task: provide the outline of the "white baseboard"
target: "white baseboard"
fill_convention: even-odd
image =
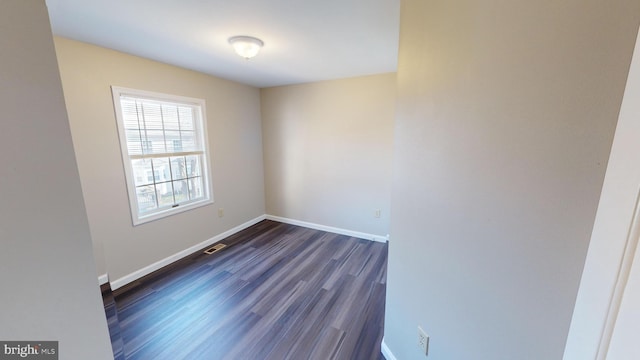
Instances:
[[[115,290],[172,263],[185,257],[197,251],[247,228],[261,221],[266,219],[266,215],[262,215],[242,224],[202,242],[168,257],[127,275],[126,275],[111,282],[111,286],[112,290]]]
[[[266,219],[280,222],[309,228],[338,234],[380,242],[387,242],[388,238],[385,236],[377,235],[354,231],[322,225],[298,220],[282,217],[271,215],[266,215]]]
[[[380,242],[387,242],[389,237],[385,236],[371,234],[333,227],[272,215],[262,215],[202,242],[145,267],[115,280],[111,281],[111,289],[115,290],[128,284],[159,269],[185,257],[199,250],[215,243],[223,239],[249,227],[263,220],[267,219],[280,222],[338,234]],[[108,274],[104,274],[99,277],[100,286],[109,281]]]
[[[383,339],[381,345],[381,351],[386,360],[397,360],[397,359],[393,354],[389,348],[386,344],[383,337]]]
[[[99,285],[101,286],[107,283],[108,281],[108,274],[104,273],[106,274],[103,274],[98,277]]]

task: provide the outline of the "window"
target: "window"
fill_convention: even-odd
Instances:
[[[113,96],[132,217],[134,225],[143,223],[176,213],[202,206],[213,202],[208,166],[208,157],[204,100],[149,92],[116,87],[112,87]]]

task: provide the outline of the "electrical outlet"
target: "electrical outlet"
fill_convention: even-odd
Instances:
[[[426,356],[428,356],[429,341],[429,337],[423,329],[419,326],[418,327],[418,345],[422,351],[422,353]]]
[[[380,209],[376,209],[374,212],[374,217],[376,218],[380,218],[381,216],[381,211]]]
[[[223,208],[219,208],[218,211],[218,215],[219,217],[223,217],[224,215],[224,210]]]

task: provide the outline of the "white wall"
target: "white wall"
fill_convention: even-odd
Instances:
[[[265,172],[266,206],[267,214],[385,237],[389,230],[391,166],[393,133],[393,121],[395,106],[395,73],[262,89],[261,95]],[[374,217],[376,208],[380,210],[380,218]]]
[[[416,344],[416,326],[421,325],[431,337],[429,359],[561,359],[563,352],[625,82],[640,15],[640,1],[630,0],[606,2],[564,1],[495,1],[491,2],[403,0],[398,77],[399,90],[394,143],[394,177],[392,191],[392,216],[384,342],[399,360],[423,359]]]
[[[599,359],[598,354],[610,360],[619,359],[638,359],[640,355],[640,343],[636,340],[640,331],[640,259],[640,251],[635,250],[639,239],[631,230],[637,227],[639,214],[634,213],[639,199],[640,169],[639,163],[640,149],[640,36],[636,42],[634,53],[613,143],[590,243],[564,356],[564,360]],[[633,257],[633,251],[636,251],[633,266],[626,266]],[[613,335],[611,351],[608,354],[608,345]],[[631,227],[635,216],[636,225]],[[629,282],[624,282],[628,276]]]
[[[107,271],[113,281],[202,242],[265,213],[259,89],[99,47],[63,38],[56,38],[55,42],[60,70],[91,232],[98,252],[101,246],[104,251],[104,267],[100,272]],[[206,103],[212,179],[215,204],[196,209],[134,227],[131,219],[110,87],[112,85],[205,99]],[[217,208],[224,208],[225,215],[220,219],[217,214]]]
[[[0,253],[0,340],[40,341],[47,340],[59,341],[60,359],[108,359],[113,358],[92,255],[90,235],[64,102],[47,11],[44,1],[1,0],[0,5],[0,102],[2,125],[0,144],[2,155],[0,159],[0,189],[2,204],[0,219],[1,248]]]
[[[638,249],[639,241],[640,213],[635,213],[635,239],[630,239],[628,256],[633,256],[633,260],[629,267],[628,279],[624,289],[624,294],[620,302],[620,306],[607,355],[608,360],[631,360],[640,358],[640,342],[638,342],[638,334],[640,334],[640,253]],[[628,176],[625,187],[630,194],[637,193],[640,182],[640,172],[637,167],[640,151],[640,102],[640,40],[640,36],[636,42],[632,66],[627,85],[619,122],[633,123],[632,127],[636,131],[629,131],[630,137],[622,136],[626,144],[622,146],[618,142],[618,131],[632,130],[628,128],[618,127],[616,131],[616,137],[614,141],[615,150],[612,150],[612,157],[620,154],[613,151],[625,152],[622,156],[631,167],[621,171],[627,174],[633,172],[634,176]],[[635,187],[629,186],[629,182],[632,178]],[[615,188],[613,192],[618,193],[619,188]],[[599,246],[604,239],[599,238]],[[590,246],[589,252],[593,251]],[[599,267],[602,264],[595,264]]]

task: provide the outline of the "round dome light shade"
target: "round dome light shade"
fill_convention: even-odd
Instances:
[[[233,47],[236,53],[243,58],[248,59],[256,56],[264,44],[261,40],[253,37],[247,36],[236,36],[230,38],[229,42]]]

